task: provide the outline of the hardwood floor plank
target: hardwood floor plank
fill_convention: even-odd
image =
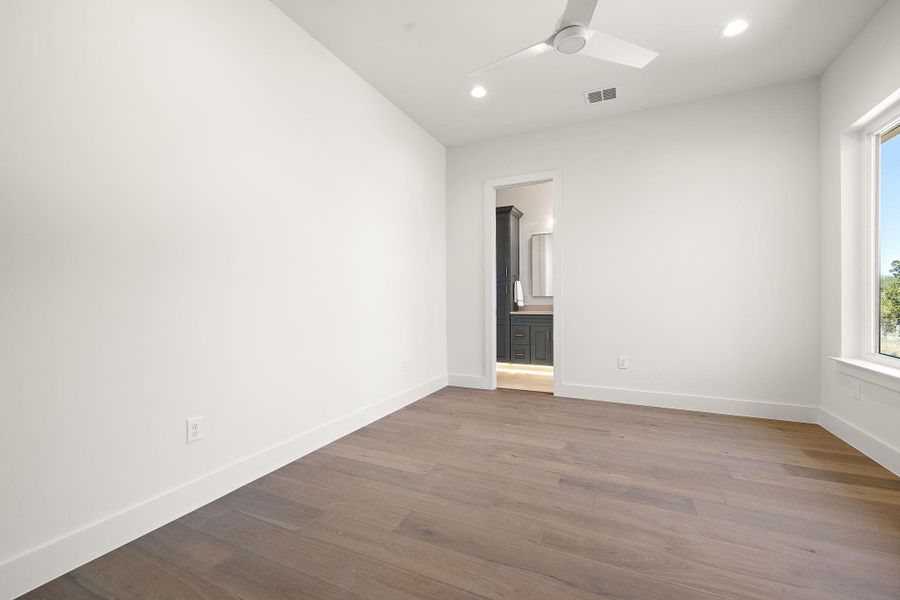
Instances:
[[[477,524],[508,535],[535,538],[540,537],[540,526],[529,519],[495,510],[491,507],[457,501],[420,492],[415,492],[390,484],[371,480],[325,469],[312,468],[302,469],[296,468],[290,472],[297,480],[305,483],[311,481],[315,482],[349,498],[354,496],[375,507],[384,506],[402,507],[404,511],[403,519],[412,510]],[[364,516],[360,521],[372,524],[380,524]],[[392,529],[401,519],[388,528]]]
[[[493,535],[485,535],[484,530],[414,512],[397,527],[396,531],[406,536],[502,565],[551,577],[583,591],[625,599],[644,600],[659,600],[675,598],[709,600],[720,596],[650,578],[645,575],[582,559],[527,540],[511,540]]]
[[[772,598],[790,598],[794,600],[847,600],[854,597],[836,593],[830,590],[807,589],[783,583],[777,577],[785,568],[779,568],[780,562],[769,559],[761,567],[770,568],[776,573],[762,571],[755,565],[748,566],[729,559],[730,554],[716,554],[704,548],[704,540],[698,538],[689,546],[682,540],[671,537],[660,546],[641,544],[597,534],[588,534],[548,528],[540,544],[599,562],[650,575],[671,582],[725,596],[768,600]],[[720,551],[724,549],[713,544],[706,544]],[[746,551],[740,551],[741,557],[746,556]]]
[[[290,530],[297,530],[305,524],[319,517],[324,511],[293,500],[289,500],[266,492],[257,487],[248,485],[241,488],[217,500],[217,504],[260,519]]]
[[[795,534],[808,539],[813,543],[818,540],[825,540],[836,544],[862,548],[890,554],[900,557],[900,537],[890,534],[856,526],[856,518],[841,523],[823,522],[814,511],[801,516],[780,514],[757,509],[718,503],[712,503],[699,500],[694,502],[699,514],[729,522],[747,523],[763,529]]]
[[[900,506],[849,499],[846,503],[837,503],[831,499],[836,497],[820,494],[812,499],[795,490],[777,495],[760,495],[759,489],[722,489],[727,504],[764,511],[791,517],[803,518],[810,514],[815,514],[818,520],[836,525],[840,525],[846,522],[847,506],[858,505],[854,526],[874,532],[883,532],[893,535],[900,535]]]
[[[564,476],[560,480],[560,485],[563,489],[570,487],[589,492],[594,495],[659,507],[664,509],[693,515],[697,514],[691,498],[683,496],[655,490],[645,487],[624,484],[602,479],[598,477],[590,479]]]
[[[871,500],[884,503],[895,504],[900,504],[900,492],[867,486],[801,477],[785,474],[734,467],[729,467],[729,471],[733,479],[742,480],[804,490],[812,492],[842,496],[864,500]]]
[[[726,528],[716,519],[702,515],[698,517],[618,500],[603,499],[594,511],[589,512],[569,507],[510,497],[498,504],[497,508],[526,516],[550,529],[570,530],[581,533],[612,536],[624,546],[631,540],[638,541],[647,547],[657,547],[661,552],[675,541],[684,540],[722,542],[728,544],[727,553],[741,558],[744,551],[762,551],[777,560],[784,558],[806,560],[812,555],[819,564],[836,572],[849,568],[878,580],[894,582],[900,574],[897,557],[877,550],[865,549],[852,545],[823,540],[817,537],[773,530],[732,520]]]
[[[554,599],[577,600],[611,600],[613,596],[585,591],[572,586],[553,577],[543,575],[522,569],[490,563],[490,570],[481,577],[478,583],[479,587],[487,598],[526,600],[545,600]]]
[[[91,562],[75,571],[74,576],[82,586],[95,592],[102,597],[126,600],[145,598],[175,598],[187,600],[240,600],[223,588],[144,552],[133,545],[126,545]]]
[[[130,544],[147,553],[197,575],[204,575],[218,565],[235,555],[239,550],[233,546],[189,527],[177,521],[160,528],[134,541]]]
[[[110,597],[98,594],[83,586],[74,573],[61,576],[31,592],[22,597],[31,600],[105,600]]]
[[[405,518],[409,510],[395,505],[375,501],[369,494],[355,493],[342,494],[331,489],[276,474],[269,475],[248,485],[286,499],[304,503],[319,509],[350,519],[377,524],[391,529]]]
[[[339,537],[326,541],[297,532],[289,531],[239,513],[230,513],[209,521],[202,525],[203,531],[309,576],[327,582],[338,588],[375,600],[390,600],[403,590],[417,584],[421,586],[440,587],[439,583],[431,581],[427,576],[395,567],[378,559],[354,551],[331,542],[335,540],[345,543],[349,541]],[[396,588],[385,585],[384,578],[396,582]],[[431,568],[435,570],[444,569],[438,562]],[[446,595],[454,598],[455,590],[447,590]],[[371,574],[383,573],[380,579]]]
[[[471,596],[478,595],[474,590],[478,588],[477,581],[490,567],[479,557],[426,543],[363,523],[330,518],[326,516],[303,530],[302,535],[375,559],[380,562],[411,573],[415,573]]]
[[[247,551],[241,551],[213,568],[205,577],[244,599],[265,600],[314,600],[325,598],[336,600],[360,600],[362,597],[342,588],[306,574],[300,570],[289,567]]]
[[[319,452],[343,458],[355,460],[378,466],[402,470],[412,473],[423,474],[428,472],[434,467],[434,463],[424,461],[395,452],[385,452],[363,448],[356,446],[336,442],[324,447]]]
[[[284,468],[285,475],[310,478],[314,482],[335,472],[364,479],[376,484],[384,484],[412,492],[434,496],[466,504],[489,506],[496,497],[497,491],[488,488],[471,484],[448,482],[438,479],[418,476],[400,471],[364,465],[357,462],[325,455],[311,455]],[[374,484],[369,487],[379,487]]]
[[[862,465],[872,467],[877,469],[879,466],[875,461],[868,457],[857,453],[853,451],[852,447],[847,446],[846,452],[833,452],[813,450],[806,449],[802,450],[806,455],[817,460],[832,462],[841,462],[856,465]]]
[[[798,467],[820,468],[824,466],[821,460],[810,458],[802,452],[791,454],[791,444],[783,442],[785,449],[781,454],[770,449],[765,452],[742,449],[741,443],[736,440],[725,443],[720,442],[699,444],[695,439],[688,443],[677,440],[648,436],[642,439],[626,440],[612,436],[608,439],[597,438],[590,442],[574,442],[569,447],[572,451],[590,456],[595,455],[602,451],[618,453],[629,451],[629,455],[642,458],[646,461],[663,458],[666,462],[678,459],[688,462],[713,464],[722,469],[737,467],[756,469],[775,473],[788,474],[791,468]],[[866,464],[856,465],[845,463],[830,463],[826,466],[833,471],[881,478],[896,479],[891,473],[882,468],[874,468]]]
[[[859,486],[869,487],[900,492],[900,479],[870,476],[831,470],[792,465],[785,465],[785,474],[794,476]],[[851,465],[860,463],[847,463]]]

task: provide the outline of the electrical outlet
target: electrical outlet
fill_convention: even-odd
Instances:
[[[629,360],[628,356],[619,356],[618,359],[618,368],[624,370],[629,368]]]
[[[188,418],[186,422],[187,429],[186,433],[187,437],[186,441],[189,443],[195,442],[201,440],[203,436],[202,417]]]
[[[409,364],[409,363],[408,359],[404,359],[402,363],[403,369],[404,372],[408,372]]]
[[[860,400],[860,382],[855,380],[850,382],[850,387],[851,395],[854,400]]]

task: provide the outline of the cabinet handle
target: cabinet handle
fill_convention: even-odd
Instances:
[[[509,286],[506,286],[505,289],[506,290],[505,293],[508,294],[509,294]]]
[[[509,269],[507,266],[505,269],[505,276],[508,276],[509,274]]]
[[[524,358],[524,353],[522,352],[516,352],[515,355],[516,358]]]
[[[518,332],[514,334],[516,338],[517,337],[525,337],[524,333]]]

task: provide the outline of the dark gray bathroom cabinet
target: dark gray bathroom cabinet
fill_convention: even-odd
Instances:
[[[510,345],[510,315],[514,307],[514,284],[519,278],[519,266],[520,262],[519,249],[519,223],[523,213],[513,206],[496,207],[496,283],[497,305],[496,309],[497,343],[497,362],[511,362]]]
[[[511,313],[510,326],[510,362],[520,364],[553,365],[553,316],[548,314],[532,315],[527,312]]]

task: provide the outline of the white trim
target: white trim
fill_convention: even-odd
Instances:
[[[900,369],[869,360],[835,357],[830,357],[837,363],[839,371],[843,374],[895,392],[900,392]]]
[[[810,405],[787,404],[766,401],[729,398],[624,388],[574,384],[561,384],[556,393],[565,397],[625,404],[713,413],[718,414],[772,419],[808,423],[816,423],[818,418],[818,407]]]
[[[553,334],[554,394],[558,395],[562,386],[565,362],[563,349],[564,331],[564,305],[565,271],[562,267],[565,243],[564,229],[565,223],[563,207],[563,184],[561,171],[557,170],[554,174],[552,190],[553,210],[553,231],[553,285],[554,299]]]
[[[862,337],[863,348],[856,350],[868,360],[890,366],[900,364],[897,359],[880,354],[880,294],[881,260],[879,233],[880,211],[880,164],[881,136],[900,125],[900,104],[882,106],[879,113],[872,116],[869,122],[857,122],[857,128],[861,145],[861,166],[862,174],[860,178],[863,207],[862,219],[865,228],[862,238],[865,244],[862,254],[864,264],[860,265],[864,280],[863,301],[866,313],[861,317],[864,330]]]
[[[496,188],[491,181],[486,181],[484,185],[484,201],[483,208],[484,230],[484,301],[485,311],[483,316],[484,338],[484,376],[487,380],[487,386],[482,388],[491,390],[496,389],[496,370],[494,366],[497,354],[496,341],[496,198]]]
[[[850,130],[855,130],[860,129],[876,121],[885,114],[890,114],[890,111],[895,104],[900,106],[900,87],[875,107],[854,123]]]
[[[446,386],[448,377],[443,375],[358,410],[346,416],[309,431],[158,495],[10,559],[0,565],[0,597],[14,598],[204,505],[244,485]]]
[[[896,370],[900,369],[900,359],[891,356],[878,353],[868,353],[862,360],[890,369]],[[845,358],[845,360],[855,360],[850,358]],[[878,326],[880,328],[880,322]]]
[[[865,310],[863,317],[864,336],[862,352],[866,354],[878,354],[880,342],[880,257],[879,224],[880,213],[879,166],[880,147],[873,132],[866,132],[862,139],[862,181],[864,188],[862,197],[864,201],[862,219],[865,228],[863,238],[865,245],[862,255],[864,262],[862,270],[864,277],[864,295],[863,299]]]
[[[448,374],[448,385],[458,387],[477,389],[495,389],[496,385],[492,383],[490,376],[481,376],[458,374]]]
[[[849,444],[893,473],[900,476],[900,449],[853,425],[824,408],[820,408],[818,423],[823,427],[840,439]]]
[[[484,284],[485,290],[484,307],[485,352],[483,377],[488,383],[485,388],[483,379],[480,385],[474,386],[459,384],[463,387],[478,387],[482,389],[496,389],[496,206],[496,189],[548,182],[552,182],[553,224],[554,279],[553,284],[554,388],[557,393],[562,380],[562,367],[564,363],[562,351],[563,327],[563,273],[561,268],[563,247],[562,171],[554,170],[486,180],[484,186]],[[460,375],[455,377],[473,377]]]
[[[813,405],[788,404],[768,401],[741,399],[614,387],[579,384],[557,383],[555,395],[567,398],[601,401],[649,407],[667,408],[727,415],[763,418],[808,423],[816,423],[818,419],[818,407]],[[483,376],[461,375],[450,375],[450,385],[479,389],[487,389],[487,378]]]

